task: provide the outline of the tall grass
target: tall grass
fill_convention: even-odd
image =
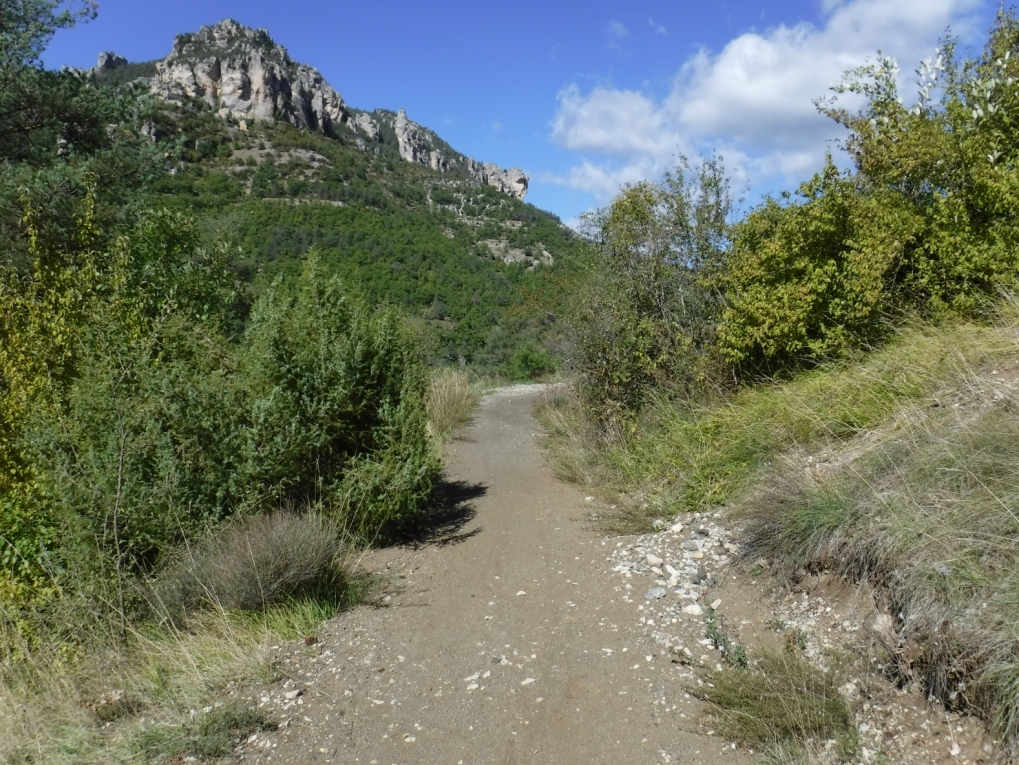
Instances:
[[[882,349],[859,358],[807,372],[790,381],[744,389],[730,399],[703,406],[665,399],[652,408],[635,432],[606,453],[609,464],[628,486],[642,488],[665,512],[700,511],[727,504],[747,488],[758,470],[781,454],[801,449],[820,460],[847,439],[893,420],[903,409],[931,403],[944,389],[965,386],[978,371],[1016,353],[1014,333],[1005,327],[966,323],[944,328],[917,326],[905,329]]]
[[[426,407],[429,429],[435,439],[441,444],[452,440],[460,429],[470,422],[481,397],[473,385],[467,372],[458,368],[446,368],[433,377],[429,386],[426,402]]]
[[[985,715],[1002,736],[1015,742],[1019,736],[1019,503],[1019,397],[1012,369],[1007,379],[987,374],[934,406],[913,410],[890,427],[847,442],[828,464],[805,471],[802,457],[791,456],[772,467],[741,505],[740,514],[747,520],[747,555],[772,558],[790,573],[802,569],[833,571],[853,579],[871,581],[886,591],[892,619],[881,636],[899,682],[917,682],[926,694],[942,700],[949,707]]]
[[[913,684],[950,708],[979,714],[1019,751],[1019,378],[1019,312],[1008,306],[994,323],[904,327],[885,347],[858,358],[807,372],[787,381],[747,388],[728,399],[703,406],[660,400],[634,432],[599,442],[587,436],[574,417],[559,416],[553,451],[563,475],[584,478],[577,465],[608,475],[618,487],[665,511],[696,511],[728,505],[731,517],[743,525],[746,560],[768,558],[779,576],[828,571],[877,586],[889,619],[878,634],[889,656],[886,666],[900,684]]]
[[[220,535],[181,551],[153,584],[147,598],[138,597],[123,640],[118,615],[110,608],[99,608],[90,589],[65,587],[63,595],[39,609],[0,607],[0,763],[124,763],[147,759],[223,756],[239,734],[269,727],[274,722],[234,697],[237,688],[279,680],[271,645],[312,634],[318,625],[364,596],[369,585],[364,579],[351,573],[335,528],[311,515],[278,514],[238,522]]]

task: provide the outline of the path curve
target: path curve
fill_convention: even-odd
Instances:
[[[532,410],[540,386],[514,386],[486,396],[474,422],[449,451],[450,494],[462,501],[446,527],[421,546],[375,551],[363,563],[398,585],[385,608],[359,607],[324,626],[314,646],[280,647],[286,682],[260,697],[287,722],[281,730],[249,741],[240,752],[246,762],[361,763],[367,765],[576,763],[740,763],[749,761],[718,738],[697,734],[698,703],[685,695],[672,663],[638,627],[634,603],[625,603],[607,565],[606,541],[580,523],[586,500],[577,489],[558,480],[540,453]]]

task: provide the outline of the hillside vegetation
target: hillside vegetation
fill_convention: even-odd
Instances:
[[[548,396],[543,410],[559,472],[572,480],[613,485],[627,512],[611,521],[618,529],[642,529],[662,514],[725,509],[744,530],[744,561],[749,568],[765,560],[780,583],[823,571],[875,585],[891,616],[890,673],[901,686],[913,685],[951,710],[978,714],[1013,750],[1019,740],[1019,640],[1014,578],[1019,566],[1015,445],[1019,322],[1013,296],[1019,279],[1015,190],[1019,181],[1019,55],[1019,23],[1012,13],[1001,13],[979,58],[957,61],[952,40],[920,68],[920,100],[904,104],[896,89],[897,66],[888,58],[855,70],[820,109],[847,128],[852,171],[841,172],[833,161],[794,193],[767,200],[736,221],[723,166],[715,159],[681,166],[661,184],[637,183],[589,220],[588,239],[601,252],[582,307],[572,318],[578,380],[574,391]],[[839,93],[862,94],[866,106],[857,114],[839,108]]]
[[[441,469],[440,444],[468,417],[477,398],[462,373],[437,375],[429,368],[462,357],[483,369],[535,372],[520,359],[548,360],[548,308],[541,300],[559,290],[554,264],[509,263],[478,246],[474,233],[518,247],[582,248],[551,216],[467,178],[453,178],[327,137],[269,123],[241,130],[197,102],[163,103],[137,84],[42,68],[39,57],[55,31],[94,16],[94,5],[31,0],[0,7],[0,528],[0,762],[176,761],[227,755],[238,738],[273,723],[256,711],[213,704],[243,683],[273,681],[276,674],[267,644],[312,634],[319,623],[371,594],[372,586],[347,562],[355,550],[405,537],[429,522]]]

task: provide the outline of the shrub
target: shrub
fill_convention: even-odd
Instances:
[[[828,360],[878,338],[886,331],[884,312],[888,307],[890,286],[910,236],[910,219],[884,200],[871,198],[860,192],[857,179],[841,175],[829,158],[824,171],[800,188],[801,202],[783,205],[771,199],[734,227],[733,243],[722,266],[711,277],[712,286],[726,296],[717,331],[718,350],[727,361],[750,371],[771,373],[806,360]]]
[[[587,218],[587,237],[600,253],[590,264],[585,292],[574,297],[570,321],[574,335],[574,357],[583,392],[594,418],[605,424],[624,419],[643,408],[662,387],[690,394],[702,389],[706,350],[710,344],[713,298],[703,287],[700,273],[718,261],[727,240],[731,200],[728,181],[720,162],[708,160],[692,171],[685,161],[659,185],[644,183],[626,187],[610,206]]]
[[[897,89],[898,66],[888,57],[850,72],[836,93],[851,92],[864,98],[865,107],[857,114],[824,102],[820,110],[850,130],[846,147],[856,166],[854,174],[840,175],[830,160],[824,170],[800,188],[801,200],[785,205],[770,199],[736,227],[732,248],[709,282],[726,298],[717,339],[724,359],[752,373],[768,373],[831,358],[882,338],[884,320],[913,312],[929,318],[978,315],[989,307],[998,292],[1015,290],[1019,273],[1019,230],[1013,212],[1019,196],[1019,176],[1014,168],[1019,157],[1019,100],[1010,84],[1019,76],[1019,57],[1011,56],[1019,44],[1019,21],[1011,11],[1001,13],[980,58],[960,63],[955,60],[953,40],[946,41],[936,58],[920,65],[920,99],[912,106],[903,104]]]
[[[511,356],[503,367],[504,374],[513,381],[530,381],[555,371],[556,365],[550,353],[545,348],[536,348],[532,345],[526,345]]]
[[[363,301],[346,295],[339,280],[320,277],[313,257],[288,290],[280,282],[265,292],[255,305],[242,356],[244,387],[249,403],[243,462],[240,469],[253,501],[321,502],[349,530],[375,537],[385,525],[412,520],[428,497],[440,464],[428,437],[425,407],[426,375],[414,338],[394,309],[371,310]],[[359,519],[351,526],[346,523],[347,516]]]
[[[248,518],[231,525],[193,547],[187,547],[176,555],[176,559],[156,581],[153,592],[156,608],[175,619],[202,606],[212,606],[230,610],[259,610],[321,584],[341,589],[344,585],[342,564],[336,559],[340,551],[337,526],[315,516],[278,512],[269,515]]]
[[[106,250],[87,246],[94,229],[87,208],[77,237],[86,244],[72,253],[36,246],[36,270],[25,275],[6,270],[0,283],[0,519],[4,531],[0,555],[5,564],[0,595],[9,599],[53,596],[71,575],[95,584],[99,602],[112,603],[125,625],[130,577],[150,573],[168,550],[236,513],[253,513],[284,502],[321,504],[342,523],[351,514],[353,528],[366,539],[375,538],[385,525],[409,521],[424,509],[439,463],[428,435],[424,405],[425,375],[414,338],[394,310],[373,310],[345,293],[337,280],[319,280],[313,259],[298,279],[267,288],[254,308],[248,330],[236,339],[226,335],[234,326],[228,278],[218,252],[201,249],[194,224],[183,212],[151,212]]]

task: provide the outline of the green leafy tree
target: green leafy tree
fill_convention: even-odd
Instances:
[[[710,345],[716,300],[704,286],[703,275],[718,263],[727,244],[732,201],[728,179],[720,161],[710,160],[693,169],[685,161],[660,184],[643,183],[626,187],[610,206],[587,218],[587,233],[600,255],[590,263],[589,286],[570,322],[575,333],[576,361],[591,408],[604,423],[640,410],[656,391],[666,388],[689,394],[700,388],[710,362],[705,352]]]

